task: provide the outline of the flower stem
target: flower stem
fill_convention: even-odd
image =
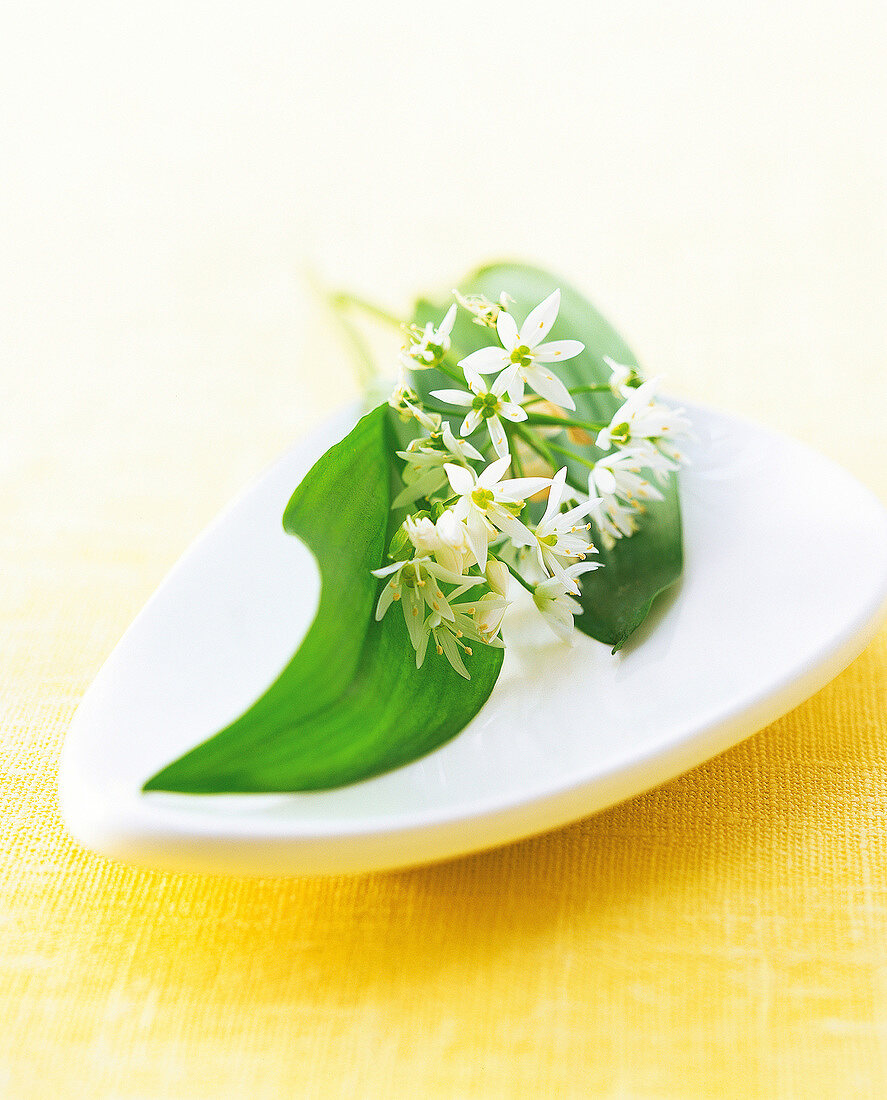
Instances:
[[[538,425],[564,427],[574,427],[589,431],[600,431],[607,427],[607,424],[576,420],[571,418],[552,416],[545,414],[529,413],[526,423],[530,425]]]
[[[553,443],[549,443],[548,445],[552,451],[556,452],[566,457],[573,459],[590,469],[596,467],[594,463],[575,452],[559,446]]]
[[[465,382],[464,376],[455,368],[448,365],[443,361],[436,363],[434,368],[450,377],[450,378],[464,386]]]
[[[572,395],[589,393],[602,392],[612,393],[608,384],[590,384],[575,387],[568,390],[568,393]],[[522,407],[527,408],[535,404],[546,401],[546,398],[539,395],[533,395],[521,402]]]
[[[527,431],[521,424],[516,424],[514,428],[515,432],[524,443],[533,450],[554,470],[555,464],[549,445],[543,440],[534,438],[531,432]]]
[[[521,425],[516,425],[515,428],[521,439],[547,462],[553,471],[557,469],[558,464],[555,460],[553,452],[558,452],[568,457],[576,458],[584,464],[591,466],[594,465],[576,454],[547,441],[534,438],[531,432]],[[581,492],[585,491],[584,487],[568,475],[567,480],[571,487]]]
[[[327,302],[332,316],[349,345],[356,361],[356,371],[359,382],[364,391],[369,391],[379,374],[377,367],[370,353],[368,345],[356,327],[346,315],[344,311],[335,305],[331,296],[327,296]]]
[[[612,393],[611,387],[607,384],[588,384],[575,387],[568,390],[571,395],[600,392],[607,392]]]
[[[516,448],[511,445],[518,432],[510,427],[505,427],[505,432],[509,442],[509,450],[512,464],[515,473],[517,477],[524,477],[524,468]]]
[[[533,586],[527,582],[513,566],[507,562],[503,562],[510,573],[527,591],[533,594],[535,590]]]
[[[378,305],[351,293],[344,291],[336,291],[327,293],[328,301],[334,310],[341,310],[345,308],[354,307],[400,330],[402,326],[401,320]]]

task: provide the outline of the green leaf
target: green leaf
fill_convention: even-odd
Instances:
[[[381,565],[392,521],[389,506],[394,440],[386,406],[380,406],[362,419],[350,434],[317,462],[294,493],[284,514],[284,527],[314,551],[323,583],[317,615],[296,655],[264,695],[236,721],[153,776],[143,789],[196,793],[291,792],[335,788],[377,775],[416,759],[450,739],[472,719],[489,696],[501,668],[503,651],[478,645],[469,661],[470,682],[459,677],[431,648],[422,669],[415,669],[415,657],[399,607],[393,606],[380,624],[373,619],[379,583],[369,571]]]
[[[663,502],[649,502],[634,537],[619,540],[611,551],[601,547],[599,558],[605,567],[583,576],[581,601],[584,611],[576,620],[577,628],[618,650],[645,619],[656,596],[674,583],[682,572],[682,544],[679,502],[673,480]],[[518,263],[500,263],[481,268],[467,277],[458,287],[463,294],[480,294],[496,302],[504,289],[516,300],[509,308],[520,324],[530,310],[558,287],[561,291],[561,306],[550,339],[576,338],[585,344],[585,351],[575,358],[558,364],[557,373],[567,387],[609,383],[610,371],[604,362],[604,356],[639,369],[637,359],[619,334],[589,302],[561,279],[544,271]],[[496,343],[495,333],[475,324],[464,310],[460,310],[452,337],[452,348],[448,358],[453,364],[473,350]],[[609,392],[577,394],[575,419],[607,424],[622,401]],[[414,386],[425,397],[433,389],[452,388],[453,383],[443,372],[429,370],[413,374]],[[439,321],[449,302],[443,299],[438,302],[419,301],[414,318],[420,325],[429,320]],[[590,443],[578,444],[564,435],[556,440],[593,461],[603,454]],[[587,467],[565,459],[571,483],[580,488],[587,484]],[[462,417],[453,414],[452,421],[457,427]],[[483,427],[472,441],[483,438]]]

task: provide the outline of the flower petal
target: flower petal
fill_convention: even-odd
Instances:
[[[475,486],[474,478],[471,472],[464,467],[453,464],[447,463],[444,468],[453,491],[461,496],[463,496],[471,492]]]
[[[443,629],[436,636],[440,644],[449,663],[458,674],[464,678],[470,680],[470,676],[460,656],[459,650],[453,637],[448,630]]]
[[[508,443],[507,438],[498,415],[493,415],[487,419],[487,425],[490,437],[497,455],[501,458],[509,456]]]
[[[525,477],[512,479],[502,482],[497,487],[497,496],[503,500],[512,502],[530,497],[551,485],[551,479],[540,477]]]
[[[541,527],[550,521],[558,513],[564,489],[567,472],[566,467],[562,467],[554,476],[551,480],[547,505],[546,510],[539,525]]]
[[[580,341],[568,339],[550,342],[537,346],[533,351],[533,356],[536,361],[546,363],[567,360],[579,354],[585,349],[585,345]]]
[[[533,534],[521,521],[507,513],[503,512],[494,514],[495,525],[505,533],[516,546],[532,546],[536,541]]]
[[[556,290],[530,312],[520,330],[520,342],[533,350],[548,333],[557,318],[560,304],[560,289]]]
[[[529,366],[522,371],[523,377],[530,387],[538,394],[554,404],[569,410],[576,410],[575,402],[560,379],[555,376],[553,372],[545,367]]]
[[[421,638],[424,621],[421,613],[423,602],[417,594],[415,589],[407,587],[403,589],[401,601],[405,623],[413,647],[418,650]]]
[[[390,565],[375,570],[371,570],[372,575],[381,578],[388,576],[394,573],[404,565],[403,561],[398,561]]]
[[[528,413],[519,405],[508,402],[501,402],[498,412],[500,416],[513,422],[519,422],[528,419]]]
[[[490,489],[498,483],[510,464],[510,456],[501,456],[489,465],[479,476],[477,480],[477,485],[482,488]]]
[[[457,312],[457,306],[454,302],[449,308],[444,318],[438,327],[437,331],[439,336],[445,337],[450,335],[454,325]]]
[[[479,568],[483,571],[486,566],[488,546],[488,533],[487,526],[482,515],[476,508],[472,508],[469,514],[467,524],[467,538],[469,546]]]
[[[459,361],[458,365],[466,372],[470,371],[475,373],[484,374],[494,373],[500,370],[510,362],[508,354],[500,348],[492,347],[485,347],[474,352]]]
[[[393,601],[394,590],[391,584],[386,584],[383,589],[378,600],[375,615],[376,621],[380,621],[384,616]]]
[[[497,333],[504,349],[510,352],[517,346],[519,337],[517,324],[512,314],[504,310],[500,310],[497,317],[496,325]]]
[[[479,411],[472,409],[464,419],[460,429],[460,435],[464,437],[470,436],[479,426],[481,418]]]
[[[473,460],[481,461],[483,456],[469,443],[463,439],[457,440],[453,433],[449,424],[445,423],[443,429],[443,441],[450,453],[456,456],[466,457]]]
[[[427,649],[427,645],[430,634],[430,627],[427,620],[423,625],[418,645],[416,647],[416,667],[420,669],[424,661]]]
[[[507,389],[509,399],[512,403],[519,404],[524,401],[525,391],[525,384],[520,372],[517,368],[509,382]]]
[[[474,400],[474,395],[465,391],[447,389],[443,390],[431,391],[431,396],[438,398],[448,404],[460,407],[470,407]]]

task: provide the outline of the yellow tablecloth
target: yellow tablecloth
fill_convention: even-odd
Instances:
[[[76,847],[60,829],[55,793],[58,750],[80,697],[123,630],[188,542],[248,479],[355,390],[343,348],[300,280],[303,267],[402,308],[413,290],[451,280],[476,261],[515,252],[562,270],[614,318],[653,373],[667,373],[672,390],[779,426],[831,454],[887,499],[886,279],[883,25],[861,10],[831,4],[632,6],[564,5],[561,9],[326,5],[308,15],[297,5],[106,5],[8,10],[0,30],[4,86],[0,327],[0,682],[3,700],[0,937],[0,1093],[18,1098],[363,1097],[878,1097],[887,1094],[887,822],[887,633],[820,695],[745,744],[666,786],[572,827],[487,854],[404,873],[332,880],[244,880],[150,873],[110,863]]]

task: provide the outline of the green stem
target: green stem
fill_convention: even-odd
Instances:
[[[613,393],[607,384],[590,384],[575,387],[568,390],[568,393],[572,395],[588,393],[603,392]],[[527,408],[532,405],[548,400],[540,395],[534,395],[521,402],[522,407]]]
[[[600,431],[607,427],[607,424],[582,421],[564,417],[559,417],[542,414],[530,413],[526,422],[530,425],[536,425],[578,428],[589,431]]]
[[[526,590],[532,594],[535,591],[534,586],[530,585],[517,571],[514,567],[507,562],[503,562],[510,573]]]
[[[568,392],[572,395],[587,393],[604,392],[612,393],[610,386],[606,384],[588,384],[569,389]]]
[[[351,293],[344,291],[337,291],[326,294],[332,308],[339,310],[343,308],[354,307],[400,330],[403,324],[401,320],[378,305]]]
[[[553,452],[558,452],[567,456],[576,458],[585,464],[592,465],[577,455],[548,441],[534,439],[531,433],[521,425],[517,426],[518,433],[525,443],[539,454],[549,465],[553,471],[557,469],[558,465],[554,458]],[[567,481],[576,491],[585,492],[587,487],[577,483],[568,473]]]
[[[517,477],[521,477],[525,476],[522,462],[516,449],[511,445],[514,438],[517,434],[516,427],[509,426],[504,428],[509,444],[509,450],[514,471]]]
[[[448,365],[443,361],[436,364],[434,368],[443,373],[455,381],[459,383],[464,387],[465,383],[464,375],[455,368]]]
[[[524,443],[534,451],[554,470],[555,464],[548,444],[542,440],[535,439],[531,433],[525,429],[522,425],[518,424],[514,429],[517,435],[522,439]]]
[[[422,398],[420,403],[425,410],[432,412],[448,417],[456,417],[459,413],[459,409],[447,408],[441,406]]]
[[[344,337],[352,349],[357,365],[358,380],[362,388],[367,392],[378,377],[378,371],[367,344],[358,330],[342,310],[335,305],[331,297],[326,297],[330,312]]]
[[[557,445],[553,443],[549,443],[550,449],[566,457],[573,459],[590,469],[595,468],[595,463],[572,451]]]

